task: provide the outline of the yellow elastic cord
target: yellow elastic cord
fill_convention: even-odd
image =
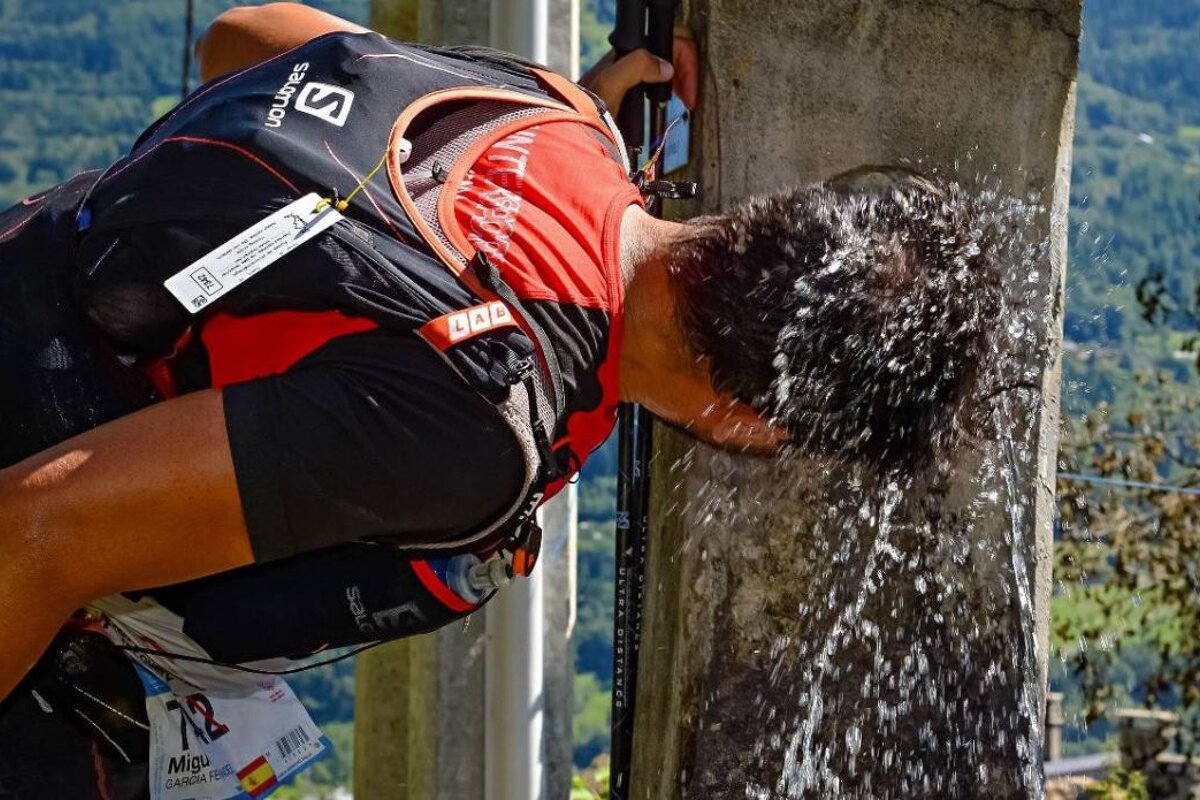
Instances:
[[[331,197],[321,199],[314,210],[314,212],[319,212],[327,206],[333,206],[338,212],[345,212],[353,199],[379,172],[387,161],[388,153],[385,148],[385,152],[375,167],[357,185],[346,198],[336,201]]]
[[[651,156],[639,171],[645,176],[645,180],[654,180],[656,176],[656,169],[660,160],[665,152],[670,134],[679,122],[685,121],[690,117],[686,111],[671,121],[662,135],[656,147]]]

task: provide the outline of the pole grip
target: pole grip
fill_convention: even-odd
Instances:
[[[622,103],[616,120],[627,148],[638,152],[645,146],[645,85],[640,85],[628,91]]]
[[[678,0],[648,0],[648,28],[647,47],[654,56],[673,64],[674,25]],[[651,103],[664,104],[670,101],[672,87],[670,82],[648,85],[647,90]]]
[[[646,46],[646,26],[647,0],[618,0],[615,10],[615,27],[608,39],[618,58]]]
[[[646,46],[647,0],[617,0],[614,30],[609,39],[617,59]],[[617,122],[628,149],[640,150],[644,145],[645,111],[645,85],[638,85],[627,93],[617,114]]]

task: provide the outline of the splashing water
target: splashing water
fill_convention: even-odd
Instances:
[[[750,462],[707,451],[690,452],[669,480],[685,480],[684,540],[678,545],[707,555],[680,561],[684,597],[679,626],[688,633],[689,691],[701,699],[677,778],[685,797],[745,797],[751,800],[810,798],[1042,798],[1040,649],[1035,630],[1035,529],[1040,523],[1033,501],[1043,443],[1038,422],[1043,376],[1053,361],[1050,332],[1060,289],[1050,263],[1049,216],[1037,199],[1013,200],[991,179],[971,194],[983,211],[979,224],[990,238],[1003,231],[996,258],[1005,268],[1001,322],[992,333],[976,392],[980,400],[971,437],[954,440],[922,469],[880,471],[853,460]],[[845,270],[848,255],[841,251],[825,268]],[[890,343],[861,343],[885,351]],[[897,325],[894,336],[911,334]]]
[[[822,677],[830,668],[843,640],[847,639],[855,627],[868,639],[877,639],[880,634],[876,626],[863,624],[862,615],[868,596],[878,588],[873,579],[880,557],[885,556],[896,562],[901,561],[901,555],[889,542],[893,514],[900,501],[900,491],[896,482],[890,482],[884,490],[883,506],[877,519],[873,516],[866,521],[878,531],[859,582],[859,589],[853,603],[842,610],[819,651],[817,666],[819,671],[815,682],[810,688],[813,697],[802,724],[794,733],[785,758],[784,769],[776,789],[790,797],[817,784],[821,775],[828,777],[836,787],[837,778],[829,773],[827,764],[813,764],[811,759],[797,760],[797,754],[813,753],[813,740],[823,707],[821,700]],[[854,774],[856,757],[861,744],[861,731],[853,723],[846,733],[847,748],[850,753],[849,771]],[[831,751],[825,749],[822,754],[826,759]]]

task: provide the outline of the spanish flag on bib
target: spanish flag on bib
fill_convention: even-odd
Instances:
[[[265,757],[261,756],[236,773],[242,787],[248,796],[252,798],[264,797],[277,783],[277,777],[272,767]]]

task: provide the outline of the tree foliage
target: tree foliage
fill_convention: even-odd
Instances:
[[[1145,391],[1143,409],[1116,420],[1103,405],[1082,420],[1069,424],[1060,452],[1060,536],[1056,548],[1057,597],[1052,618],[1055,647],[1077,681],[1085,716],[1094,722],[1118,705],[1134,703],[1180,710],[1189,722],[1181,746],[1192,747],[1200,730],[1200,603],[1200,488],[1191,493],[1170,487],[1200,487],[1200,393],[1161,374],[1138,378]],[[1123,482],[1113,487],[1083,482],[1071,476],[1082,474]]]
[[[0,102],[5,111],[0,117],[0,208],[66,179],[84,169],[102,168],[124,154],[144,128],[179,98],[181,86],[185,3],[181,0],[0,0]],[[309,4],[363,23],[367,21],[369,0],[310,0]],[[195,0],[196,35],[221,11],[238,4],[237,0]],[[190,82],[193,89],[199,81],[194,73]]]
[[[1162,326],[1150,326],[1137,314],[1136,289],[1149,275],[1161,274],[1167,288],[1177,296],[1188,296],[1197,286],[1196,264],[1200,262],[1200,226],[1195,225],[1200,184],[1200,89],[1197,85],[1194,54],[1200,51],[1200,0],[1107,0],[1085,4],[1073,159],[1070,246],[1065,334],[1072,346],[1064,363],[1064,408],[1073,415],[1084,414],[1102,400],[1123,413],[1131,410],[1128,397],[1134,371],[1153,367],[1170,371],[1181,380],[1191,380],[1191,371],[1173,357],[1187,323],[1181,320]]]
[[[1060,471],[1144,484],[1109,486],[1061,477],[1058,486],[1061,518],[1056,553],[1052,632],[1062,689],[1088,722],[1094,742],[1112,731],[1104,716],[1119,705],[1141,705],[1179,709],[1186,720],[1178,746],[1192,750],[1200,727],[1200,519],[1200,497],[1161,486],[1200,487],[1200,398],[1193,379],[1200,304],[1196,267],[1200,262],[1200,135],[1200,83],[1189,61],[1200,45],[1200,1],[1120,1],[1086,4],[1075,156],[1064,375],[1065,430],[1060,455]]]

